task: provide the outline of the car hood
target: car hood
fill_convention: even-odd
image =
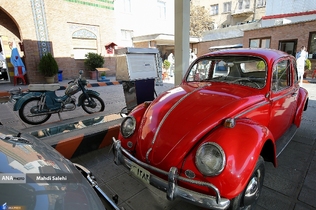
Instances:
[[[154,100],[146,111],[141,123],[138,134],[137,150],[139,156],[143,161],[150,162],[150,164],[157,166],[161,165],[167,168],[172,166],[168,164],[180,164],[187,152],[191,150],[194,145],[208,132],[216,126],[222,123],[224,119],[231,117],[254,104],[264,100],[264,97],[254,93],[260,91],[235,85],[225,84],[217,84],[213,85],[207,84],[196,83],[192,84],[184,84],[167,91]]]
[[[27,209],[105,209],[95,192],[86,180],[70,161],[66,159],[49,145],[47,145],[40,140],[28,134],[21,134],[19,131],[2,126],[0,126],[0,170],[1,176],[0,199],[0,205],[6,203],[7,206],[22,206]]]

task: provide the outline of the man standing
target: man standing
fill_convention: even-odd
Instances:
[[[302,85],[303,81],[303,77],[305,69],[305,64],[306,60],[308,57],[308,51],[307,53],[306,48],[307,47],[303,46],[301,47],[301,51],[297,52],[296,56],[297,62],[298,78],[299,76],[300,81],[300,85]]]

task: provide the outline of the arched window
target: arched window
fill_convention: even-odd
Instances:
[[[72,36],[72,41],[73,53],[74,59],[85,59],[85,54],[89,53],[90,52],[97,53],[97,37],[95,34],[88,30],[84,29],[80,29],[80,30],[75,31]]]

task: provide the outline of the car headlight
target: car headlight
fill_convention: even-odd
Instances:
[[[225,154],[222,148],[217,144],[213,142],[209,142],[200,146],[197,151],[195,159],[195,163],[198,169],[203,175],[208,176],[215,176],[219,174],[223,171],[226,161]]]
[[[121,124],[121,129],[120,127],[121,133],[122,134],[124,138],[128,138],[129,137],[134,133],[136,126],[136,121],[134,117],[130,116],[129,116],[125,118]]]

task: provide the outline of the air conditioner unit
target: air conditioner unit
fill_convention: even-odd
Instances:
[[[293,22],[291,20],[283,18],[284,19],[276,19],[274,23],[274,25],[280,25],[287,24]]]
[[[275,19],[274,25],[282,25],[283,23],[283,19],[277,19],[276,21]]]

